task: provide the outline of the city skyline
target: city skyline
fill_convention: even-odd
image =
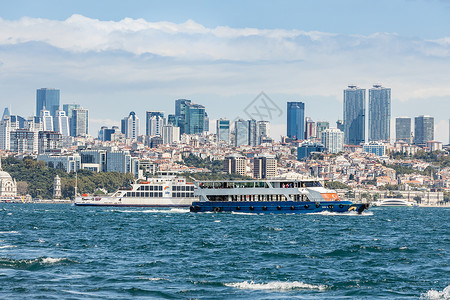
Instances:
[[[337,4],[331,1],[287,1],[280,4],[266,2],[262,5],[256,2],[216,4],[205,7],[203,1],[196,1],[190,5],[177,1],[162,3],[138,1],[131,5],[124,5],[117,1],[108,2],[109,10],[94,9],[102,6],[98,3],[89,5],[84,1],[67,1],[61,6],[47,0],[37,5],[31,1],[8,2],[0,13],[0,67],[2,71],[2,107],[10,106],[13,114],[28,116],[34,115],[30,106],[36,89],[43,87],[56,87],[61,90],[61,103],[78,103],[91,111],[90,135],[95,135],[101,126],[118,126],[126,111],[171,111],[173,99],[188,98],[207,107],[211,121],[227,116],[231,121],[238,118],[247,119],[245,109],[262,90],[283,110],[282,116],[271,116],[272,136],[277,138],[286,134],[286,114],[284,102],[301,99],[308,108],[306,115],[314,120],[325,120],[333,124],[342,117],[342,88],[353,83],[367,89],[378,82],[392,89],[391,140],[394,135],[392,120],[400,116],[432,115],[435,119],[436,139],[448,143],[448,118],[450,91],[448,84],[450,22],[447,17],[450,5],[443,1],[381,1],[377,8],[355,0]],[[418,25],[414,21],[426,11],[433,21]],[[171,9],[173,2],[184,8],[180,11]],[[344,22],[334,22],[336,13],[343,17]],[[358,22],[348,16],[363,18],[366,22]],[[280,9],[292,17],[281,18]],[[241,18],[235,18],[237,12]]]

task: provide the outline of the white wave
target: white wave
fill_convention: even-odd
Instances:
[[[336,216],[373,216],[373,212],[369,211],[363,211],[360,215],[359,213],[355,211],[343,212],[336,212],[326,211],[322,211],[320,212],[315,212],[307,213],[305,214],[312,215],[317,215]]]
[[[139,279],[141,279],[141,280],[156,281],[167,281],[170,279],[164,278],[148,278],[144,277]]]
[[[450,285],[449,285],[441,291],[437,291],[432,289],[421,295],[420,299],[433,300],[449,300],[450,298]]]
[[[244,215],[258,215],[255,213],[250,213],[240,212],[236,212],[232,211],[231,214]]]
[[[45,240],[41,239],[38,239],[38,242],[41,243],[45,243]]]
[[[189,209],[177,208],[172,208],[168,210],[166,209],[157,209],[139,210],[110,210],[113,212],[133,213],[186,213],[190,212]]]
[[[297,281],[289,282],[275,281],[267,283],[256,283],[252,281],[243,281],[245,282],[233,283],[225,283],[225,286],[232,287],[240,289],[259,290],[291,290],[298,289],[319,290],[321,291],[326,289],[326,285],[314,285],[301,282]]]
[[[12,213],[7,213],[7,215],[12,215]]]
[[[18,246],[12,245],[3,245],[5,246],[0,246],[0,249],[11,248],[15,248]]]
[[[0,231],[0,234],[17,234],[20,232],[14,231]]]
[[[66,258],[60,258],[44,257],[46,258],[42,258],[42,263],[47,264],[54,264],[67,260]]]
[[[214,222],[218,223],[222,222],[220,220],[215,220]]]

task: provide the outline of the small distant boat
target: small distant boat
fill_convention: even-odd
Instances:
[[[403,199],[395,198],[388,198],[384,199],[380,199],[379,201],[373,202],[372,201],[371,206],[390,207],[396,207],[400,206],[409,207],[416,207],[419,205],[414,201],[408,201]]]

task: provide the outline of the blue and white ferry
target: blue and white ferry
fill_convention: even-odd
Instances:
[[[341,200],[335,191],[324,188],[318,179],[307,178],[299,175],[294,176],[290,175],[282,178],[263,180],[208,181],[196,182],[197,187],[194,191],[194,195],[200,198],[189,207],[191,212],[230,212],[253,213],[293,213],[342,212],[354,211],[361,213],[370,206],[368,204],[360,203],[354,203],[350,201]]]

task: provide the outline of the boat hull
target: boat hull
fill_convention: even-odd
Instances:
[[[370,206],[367,204],[355,204],[349,201],[328,201],[316,202],[304,201],[300,202],[296,201],[261,201],[249,202],[213,201],[207,202],[193,202],[190,208],[190,212],[227,212],[250,213],[273,213],[271,214],[280,213],[284,214],[291,213],[297,214],[306,213],[333,212],[343,213],[351,211],[355,211],[361,213]]]

